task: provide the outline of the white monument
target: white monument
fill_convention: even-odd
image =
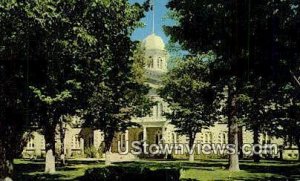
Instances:
[[[45,173],[49,173],[50,174],[55,173],[55,158],[53,154],[53,152],[50,148],[50,150],[48,150],[46,154],[45,169]]]

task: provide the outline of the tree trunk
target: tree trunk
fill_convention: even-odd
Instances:
[[[191,154],[189,154],[189,162],[194,162],[194,152]]]
[[[236,119],[235,121],[236,109],[236,105],[235,98],[231,94],[229,88],[229,96],[228,96],[230,107],[230,111],[228,117],[228,130],[229,128],[228,135],[228,142],[231,147],[234,151],[231,153],[229,153],[229,165],[228,169],[231,171],[238,171],[240,170],[239,165],[239,155],[238,151],[239,147],[238,140],[238,124]]]
[[[111,165],[111,151],[109,150],[105,152],[105,164],[106,166]]]
[[[190,134],[189,139],[189,150],[191,152],[187,154],[189,154],[189,162],[194,162],[194,151],[196,151],[192,149],[194,149],[193,145],[194,145],[195,138],[195,134]]]
[[[253,145],[255,145],[259,144],[259,129],[255,126],[253,130]],[[255,152],[253,154],[253,160],[255,163],[259,163],[260,161],[260,155],[257,153],[260,151],[258,146],[255,146],[255,150],[254,150]]]
[[[63,122],[61,119],[60,124],[60,136],[61,146],[60,150],[61,148],[60,152],[61,150],[60,157],[61,165],[64,166],[65,164],[65,153],[66,155],[65,150],[65,146],[64,142],[65,138],[65,128],[63,126]]]
[[[50,174],[55,173],[55,140],[55,128],[49,129],[48,128],[45,135],[46,149],[45,147],[46,151],[45,168],[45,173],[49,173]]]
[[[9,178],[11,178],[13,173],[14,168],[13,165],[13,159],[7,151],[9,151],[5,148],[5,144],[4,147],[0,142],[0,179]]]
[[[114,133],[110,132],[106,132],[108,133],[105,133],[104,140],[104,144],[105,160],[105,165],[111,165],[111,145],[114,137]]]
[[[229,144],[232,144],[234,146],[234,150],[235,150],[233,153],[229,154],[229,170],[232,171],[238,171],[240,170],[239,165],[239,161],[238,144],[238,124],[235,122],[233,122],[233,123],[229,125]]]

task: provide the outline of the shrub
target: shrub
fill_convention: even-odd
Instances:
[[[115,166],[112,166],[108,167],[91,169],[87,170],[85,174],[81,179],[83,181],[96,181],[94,180],[101,181],[133,181],[137,180],[148,181],[178,181],[180,177],[180,174],[179,169],[164,169],[150,170],[149,168],[139,167],[127,167]]]
[[[82,158],[83,157],[83,153],[80,151],[73,151],[71,154],[71,158]]]
[[[85,149],[84,151],[85,157],[90,158],[98,158],[98,153],[97,149],[93,146],[90,147]]]

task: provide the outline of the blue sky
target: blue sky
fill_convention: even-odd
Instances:
[[[163,25],[167,25],[172,23],[171,21],[166,19],[167,10],[166,5],[168,1],[169,0],[154,0],[155,2],[155,8],[154,6],[155,14],[155,34],[163,38],[165,44],[169,43],[168,42],[168,39],[164,32],[162,27]],[[132,39],[135,40],[142,40],[150,34],[152,33],[152,11],[150,11],[146,13],[146,17],[142,19],[142,21],[145,25],[145,27],[143,28],[136,29],[132,36]],[[137,2],[141,4],[146,0],[128,0],[132,3]]]

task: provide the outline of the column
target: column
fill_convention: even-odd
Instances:
[[[126,130],[125,133],[125,150],[127,150],[129,145],[129,137],[128,130]]]
[[[145,125],[143,128],[143,141],[146,141],[147,139],[147,127]]]
[[[80,145],[82,152],[83,154],[84,152],[84,139],[82,138],[80,138]]]
[[[67,135],[68,137],[67,132],[68,132],[66,128],[64,135],[63,145],[64,144],[63,150],[64,148],[63,152],[66,157],[66,154],[67,150],[66,152],[67,146]]]
[[[161,103],[159,102],[157,106],[157,117],[160,118],[161,116]]]
[[[166,140],[165,131],[165,127],[164,126],[161,128],[162,130],[161,134],[162,132],[162,141],[164,144]]]

